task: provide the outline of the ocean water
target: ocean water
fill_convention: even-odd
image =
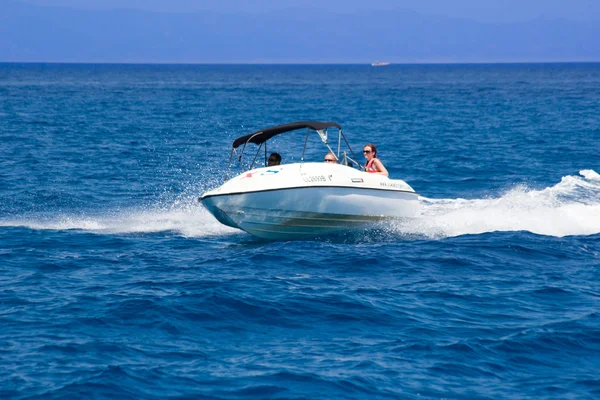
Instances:
[[[431,65],[353,66],[194,66],[0,64],[0,397],[4,399],[434,399],[600,398],[600,64]],[[392,176],[406,180],[422,196],[423,216],[409,223],[391,223],[344,235],[289,242],[266,242],[221,225],[195,201],[201,193],[220,185],[233,139],[266,126],[306,119],[339,121],[355,151],[372,141]],[[286,162],[296,161],[302,134],[290,133],[273,141]],[[309,157],[323,157],[322,148],[309,151]]]

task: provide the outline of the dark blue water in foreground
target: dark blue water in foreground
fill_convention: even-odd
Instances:
[[[0,397],[13,399],[167,399],[425,399],[600,398],[600,64],[427,66],[177,66],[39,65],[0,64]],[[404,179],[422,195],[423,215],[411,224],[384,225],[366,231],[299,242],[264,242],[221,225],[195,201],[201,192],[219,185],[233,139],[263,127],[302,119],[331,120],[341,123],[355,151],[373,141],[392,176]],[[273,143],[288,163],[297,159],[302,133],[289,133]],[[323,157],[322,148],[309,152],[317,161]]]

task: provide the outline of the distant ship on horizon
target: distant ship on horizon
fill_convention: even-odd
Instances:
[[[371,65],[376,67],[383,66],[387,66],[391,64],[388,62],[376,61],[371,64]]]

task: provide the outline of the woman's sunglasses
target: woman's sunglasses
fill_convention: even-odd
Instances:
[[[363,153],[368,154],[372,152],[371,150],[363,150]]]

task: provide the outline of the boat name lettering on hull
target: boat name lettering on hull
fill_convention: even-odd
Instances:
[[[318,176],[307,176],[303,177],[303,181],[308,183],[317,182],[325,182],[327,181],[325,177],[325,176],[320,175]]]
[[[404,188],[404,186],[400,184],[393,183],[387,182],[380,182],[380,186],[393,188],[402,189]]]

